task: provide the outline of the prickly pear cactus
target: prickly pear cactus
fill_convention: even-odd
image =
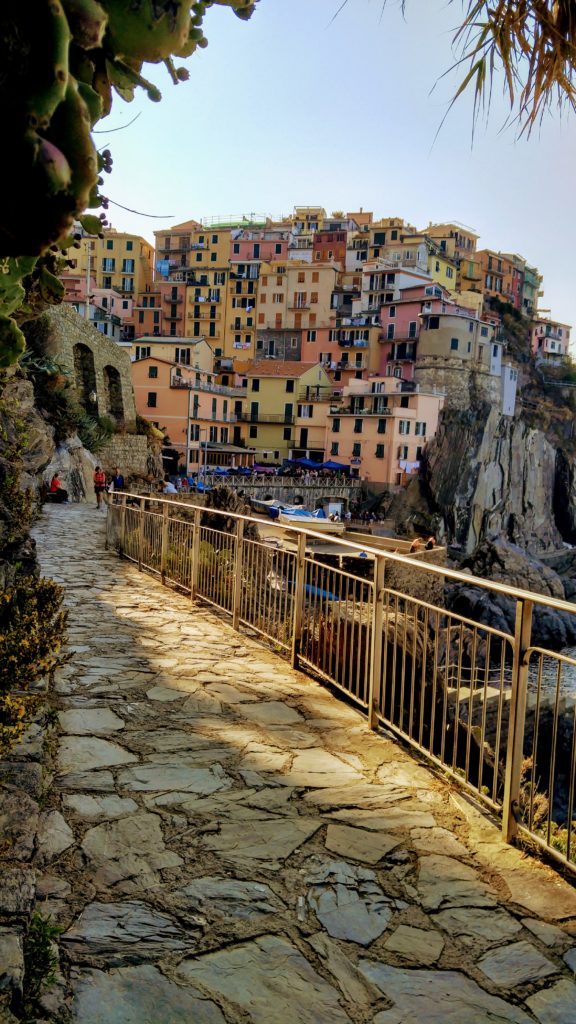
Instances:
[[[203,29],[206,12],[214,5],[230,7],[241,20],[249,19],[258,0],[130,0],[30,0],[18,3],[6,0],[0,4],[0,107],[3,113],[3,136],[7,143],[0,179],[4,185],[0,219],[0,368],[16,362],[25,345],[18,323],[37,315],[47,304],[60,302],[64,291],[58,277],[59,261],[78,240],[74,235],[74,222],[79,220],[88,234],[99,234],[107,223],[105,212],[85,214],[86,209],[106,211],[102,174],[111,171],[110,152],[97,153],[91,134],[93,126],[112,109],[113,93],[130,102],[137,88],[143,88],[153,102],[161,99],[160,91],[141,74],[145,63],[164,63],[174,85],[189,78],[187,69],[174,63],[208,44]]]

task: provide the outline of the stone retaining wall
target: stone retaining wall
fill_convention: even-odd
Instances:
[[[149,458],[150,453],[147,438],[143,435],[118,434],[113,436],[107,445],[98,453],[98,460],[106,473],[113,473],[116,467],[119,467],[121,472],[126,478],[136,476],[142,477],[147,475]]]

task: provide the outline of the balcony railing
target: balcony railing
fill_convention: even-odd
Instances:
[[[276,414],[254,413],[247,411],[243,411],[238,416],[238,420],[254,424],[278,424],[293,425],[295,421],[295,416],[286,414]]]
[[[175,305],[180,304],[184,301],[182,297],[171,297],[165,294],[163,296],[163,301],[171,305]]]
[[[492,814],[501,815],[504,840],[527,838],[572,873],[576,872],[576,823],[573,812],[576,753],[573,700],[576,658],[552,650],[539,627],[550,611],[574,618],[575,604],[447,569],[439,550],[408,556],[403,541],[391,539],[380,546],[354,542],[354,535],[337,536],[266,520],[266,539],[253,536],[258,519],[210,508],[211,525],[203,523],[203,506],[176,498],[113,493],[108,506],[106,544],[144,570],[230,616],[233,628],[252,628],[292,664],[338,689],[367,717],[367,726],[394,734],[443,771],[455,785],[469,791]],[[470,610],[454,611],[446,602],[446,583],[463,586],[477,608],[503,601],[508,609],[498,626],[484,624]],[[333,547],[334,557],[325,565],[325,551]],[[276,547],[270,546],[270,533],[276,535]],[[323,554],[314,554],[319,542]]]
[[[170,379],[170,386],[174,388],[182,388],[195,391],[199,391],[222,395],[226,397],[245,397],[245,389],[228,387],[221,385],[205,382],[199,382],[174,375]]]

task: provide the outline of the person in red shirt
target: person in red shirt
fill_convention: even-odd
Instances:
[[[106,488],[106,476],[99,466],[96,466],[93,476],[94,489],[96,496],[97,508],[103,507],[102,502],[102,496]]]
[[[68,501],[68,493],[62,486],[57,474],[54,474],[51,480],[49,492],[50,492],[52,502],[63,503]]]

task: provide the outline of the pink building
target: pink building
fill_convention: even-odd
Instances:
[[[231,232],[230,251],[230,263],[245,263],[255,260],[268,262],[288,259],[289,232],[285,230],[235,230]]]
[[[532,322],[531,337],[531,349],[537,360],[552,363],[561,363],[569,354],[569,350],[571,326],[555,321],[550,318],[539,317]]]
[[[381,341],[380,374],[388,376],[392,376],[406,380],[413,380],[418,341],[421,327],[421,316],[430,314],[461,313],[473,315],[473,311],[458,306],[450,297],[450,293],[438,283],[412,285],[404,288],[397,293],[398,297],[386,297],[380,311],[380,320],[382,328]]]

